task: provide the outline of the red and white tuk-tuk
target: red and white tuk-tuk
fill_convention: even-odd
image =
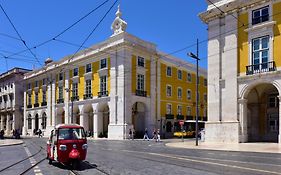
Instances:
[[[50,164],[54,161],[58,161],[60,163],[71,165],[75,169],[79,167],[81,161],[85,160],[87,152],[87,148],[88,148],[86,136],[83,127],[79,125],[75,124],[61,124],[56,126],[54,130],[51,131],[51,134],[49,139],[47,143],[47,157],[49,161],[49,165]]]

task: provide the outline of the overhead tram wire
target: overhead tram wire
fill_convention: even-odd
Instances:
[[[6,65],[6,69],[8,72],[8,66],[7,57],[3,54],[0,52],[0,56],[1,54],[2,56],[5,60]]]
[[[60,36],[69,30],[80,22],[94,12],[106,4],[109,0],[105,0],[105,1],[96,7],[85,15],[80,18],[68,27],[61,32],[50,39],[47,40],[36,45],[30,48],[33,49],[34,49],[42,46],[54,40],[58,37]],[[19,51],[7,56],[7,57],[11,57],[25,52],[29,50],[30,49],[27,49]]]
[[[41,66],[42,66],[39,60],[36,56],[27,45],[26,43],[21,36],[13,23],[6,12],[1,4],[0,3],[0,7],[3,12],[7,18],[10,23],[17,34],[19,38],[22,42],[24,45],[34,57]]]
[[[21,41],[22,40],[18,38],[4,33],[0,33],[1,36],[3,36],[13,39]]]
[[[116,0],[107,11],[101,19],[96,25],[94,28],[88,35],[76,51],[68,60],[68,63],[72,60],[83,46],[88,40],[94,32],[99,26],[108,14],[119,0]]]

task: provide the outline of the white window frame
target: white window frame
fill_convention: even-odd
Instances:
[[[62,72],[60,72],[58,76],[58,81],[63,81],[64,79],[64,73]]]
[[[77,67],[73,69],[72,76],[75,77],[79,76],[79,68]],[[77,71],[77,75],[74,75],[75,71],[76,69]]]
[[[78,95],[78,83],[77,82],[73,82],[72,85],[72,92],[71,90],[72,94],[72,97],[77,97]]]
[[[32,105],[32,97],[31,93],[28,93],[28,105]]]
[[[192,110],[191,106],[187,106],[187,116],[192,116]]]
[[[141,56],[138,56],[137,59],[137,66],[140,67],[145,67],[145,58]],[[142,61],[140,61],[141,64],[142,62],[143,61],[143,65],[139,64],[139,59],[140,60],[142,60]]]
[[[63,86],[59,86],[58,89],[58,99],[63,99]]]
[[[167,66],[166,69],[166,75],[167,77],[171,77],[172,75],[172,67],[171,66]],[[170,68],[170,75],[168,75],[168,68]]]
[[[92,63],[89,63],[85,65],[85,73],[88,74],[86,73],[91,73],[92,71]],[[90,65],[90,71],[87,71],[87,66]]]
[[[182,105],[177,105],[177,115],[182,115]],[[179,109],[180,109],[180,110],[179,111]]]
[[[107,76],[101,76],[100,79],[100,89],[99,87],[100,92],[106,92],[107,90]],[[104,77],[105,79],[105,81],[101,81],[103,80]],[[105,84],[105,86],[103,85],[101,84]]]
[[[187,100],[192,100],[192,91],[189,89],[187,89]],[[189,91],[190,93],[190,98],[189,95]]]
[[[177,76],[178,80],[182,80],[183,71],[179,69],[177,71]],[[181,77],[178,76],[181,75]],[[179,73],[180,71],[180,75]]]
[[[188,72],[187,75],[187,80],[188,82],[192,82],[192,74]]]
[[[92,80],[91,79],[87,79],[86,81],[85,79],[85,94],[87,95],[92,94]],[[88,83],[86,82],[90,82],[90,86]]]
[[[137,85],[136,83],[137,90],[145,91],[145,75],[141,74],[137,74],[137,83],[136,81]],[[143,78],[143,84],[142,82],[143,85],[143,89],[140,88],[139,90],[139,76],[142,76]]]
[[[253,9],[251,15],[251,24],[253,25],[258,25],[262,23],[270,21],[270,10],[269,5],[266,5],[260,8]],[[266,21],[261,22],[254,24],[253,24],[253,20],[254,12],[259,11],[261,15],[263,9],[267,9],[266,8],[268,9],[268,20]],[[263,16],[258,17],[260,18]]]
[[[182,89],[183,88],[179,87],[177,89],[177,95],[178,99],[182,99]],[[181,92],[180,94],[178,93]]]
[[[270,2],[264,3],[263,3],[260,5],[256,6],[253,8],[249,8],[248,10],[248,14],[249,28],[252,28],[253,26],[257,26],[265,24],[272,21],[273,18],[272,17],[273,14],[272,11],[273,2],[271,0]],[[269,8],[269,20],[265,22],[260,23],[253,25],[252,24],[252,13],[253,11],[261,8],[265,7],[268,6]]]
[[[105,59],[101,59],[100,62],[100,69],[104,69],[107,68],[107,58],[103,58]],[[102,62],[105,61],[105,67],[102,67],[103,63],[102,65]]]
[[[166,114],[172,114],[172,104],[168,103],[166,104]],[[170,109],[169,108],[170,107]],[[169,110],[170,110],[170,111]]]
[[[172,86],[170,85],[166,85],[166,97],[172,97]],[[168,95],[168,87],[170,87],[171,91],[170,95]]]
[[[42,102],[46,102],[47,101],[46,96],[46,90],[43,90],[42,93]]]

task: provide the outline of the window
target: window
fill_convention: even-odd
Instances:
[[[207,79],[204,79],[204,86],[207,86]]]
[[[100,68],[102,69],[107,67],[107,59],[105,58],[106,59],[102,59],[100,62]]]
[[[46,79],[45,77],[42,81],[42,85],[46,85]]]
[[[58,88],[59,92],[59,99],[63,99],[63,86],[59,86],[59,90]]]
[[[177,114],[180,115],[182,114],[182,107],[183,106],[179,105],[177,107]]]
[[[169,84],[166,88],[166,96],[171,97],[172,95],[172,88]]]
[[[38,81],[35,81],[35,87],[38,87]]]
[[[187,99],[190,100],[191,100],[191,90],[187,90]]]
[[[29,115],[28,118],[28,129],[32,129],[32,122],[31,115]]]
[[[144,58],[143,58],[139,56],[138,57],[138,66],[140,67],[144,67]]]
[[[13,84],[10,84],[10,88],[13,88]]]
[[[166,114],[172,114],[172,105],[170,104],[166,104]]]
[[[42,101],[45,102],[46,102],[46,91],[43,91],[42,96]]]
[[[144,90],[144,75],[140,74],[138,74],[137,77],[137,90],[145,91]]]
[[[42,118],[42,129],[46,129],[47,121],[46,113],[43,113]]]
[[[190,73],[188,73],[187,76],[187,81],[190,82],[192,81],[192,78]]]
[[[279,106],[279,100],[277,96],[275,95],[270,95],[268,98],[268,107],[273,108],[275,108]]]
[[[107,91],[107,86],[106,88],[107,84],[107,77],[105,76],[101,76],[100,79],[100,92],[104,92]]]
[[[179,99],[183,98],[182,97],[182,88],[178,88],[177,94]]]
[[[191,107],[189,106],[187,106],[187,116],[191,116]]]
[[[87,82],[86,83],[85,94],[87,94],[87,95],[92,93],[91,90],[91,80],[89,79],[85,81]]]
[[[63,74],[64,73],[59,73],[59,81],[62,81],[64,77]]]
[[[38,92],[36,92],[35,95],[35,104],[39,103],[38,102]]]
[[[92,71],[92,67],[91,64],[87,64],[86,67],[86,73],[88,73]]]
[[[268,64],[269,54],[269,36],[266,36],[258,38],[252,40],[252,63],[254,66],[254,70],[257,70],[264,69],[268,68]]]
[[[166,71],[166,75],[168,76],[172,76],[172,68],[169,66],[167,66]]]
[[[267,6],[262,8],[261,8],[253,11],[252,14],[252,25],[258,24],[269,20],[269,7]]]
[[[182,71],[180,70],[178,70],[178,79],[180,79],[181,81],[182,77]]]
[[[28,83],[28,89],[31,89],[31,85],[32,84]]]
[[[72,86],[72,97],[77,97],[78,95],[78,83],[73,83]]]
[[[73,77],[79,76],[78,75],[78,68],[74,68],[73,71]]]
[[[31,94],[28,94],[28,105],[31,105]]]

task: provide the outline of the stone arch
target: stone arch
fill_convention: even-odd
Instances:
[[[42,129],[46,129],[47,123],[47,115],[45,111],[44,111],[41,116],[42,116],[42,120],[41,125],[42,125]]]
[[[110,115],[109,113],[110,111],[108,103],[99,103],[97,106],[97,122],[98,122],[96,126],[99,128],[97,128],[98,136],[101,137],[107,137],[108,135],[108,126],[110,122],[109,119],[111,118],[109,117]]]
[[[85,104],[83,107],[82,112],[83,110],[83,122],[82,120],[81,125],[83,125],[85,130],[89,135],[89,131],[91,136],[92,135],[94,130],[94,125],[93,127],[94,123],[93,114],[93,109],[92,104]]]
[[[145,103],[141,102],[135,102],[132,106],[132,124],[135,132],[135,136],[138,138],[141,138],[143,136],[145,128],[147,128],[146,123],[146,115],[145,117],[146,111],[146,107]]]
[[[58,107],[56,110],[56,124],[64,124],[65,122],[65,111],[63,107]]]

